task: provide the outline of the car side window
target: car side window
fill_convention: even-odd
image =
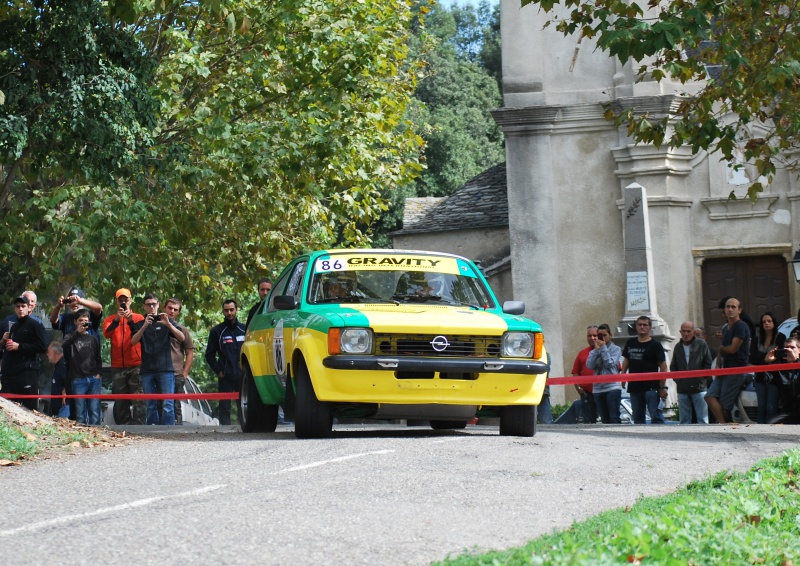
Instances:
[[[277,310],[274,306],[274,300],[276,296],[284,294],[283,290],[286,286],[288,280],[295,270],[295,265],[285,270],[273,287],[273,288],[268,297],[269,303],[266,312],[274,312]]]
[[[288,284],[286,289],[285,294],[294,296],[299,300],[301,295],[304,276],[306,270],[307,262],[302,261],[297,264],[293,270]]]

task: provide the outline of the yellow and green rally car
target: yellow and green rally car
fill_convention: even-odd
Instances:
[[[333,418],[428,419],[433,429],[462,428],[474,417],[500,417],[500,435],[534,436],[536,428],[536,407],[541,399],[549,369],[541,326],[523,317],[524,303],[508,300],[501,308],[478,268],[466,258],[437,252],[398,250],[327,250],[301,255],[287,266],[249,324],[241,355],[243,374],[240,402],[241,427],[244,432],[275,431],[279,403],[294,417],[297,438],[319,438],[331,435]]]

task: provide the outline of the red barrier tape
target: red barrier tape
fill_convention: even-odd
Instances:
[[[46,399],[53,399],[72,398],[77,399],[98,398],[102,400],[128,399],[143,400],[162,400],[166,399],[183,400],[193,400],[197,399],[214,400],[238,400],[240,393],[234,392],[195,394],[105,394],[91,395],[87,394],[81,395],[27,395],[7,393],[0,392],[0,396],[10,399],[25,399],[29,398]]]
[[[645,373],[584,376],[552,377],[547,379],[547,385],[561,385],[599,383],[645,381],[672,379],[674,380],[687,378],[716,376],[794,370],[800,369],[800,363],[788,363],[786,364],[776,364],[702,370],[693,370],[674,372],[651,372]]]

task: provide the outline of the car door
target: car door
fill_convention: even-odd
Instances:
[[[288,370],[288,366],[293,346],[291,342],[293,331],[299,322],[298,309],[292,310],[277,310],[274,305],[274,298],[279,295],[293,295],[299,305],[301,301],[302,290],[305,279],[305,273],[308,263],[305,259],[301,259],[289,267],[284,273],[276,286],[277,290],[273,289],[266,312],[266,317],[268,321],[264,343],[267,351],[267,367],[268,375],[276,375],[284,386]]]

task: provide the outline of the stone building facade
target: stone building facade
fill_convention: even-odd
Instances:
[[[648,312],[662,322],[657,332],[668,348],[681,322],[688,319],[704,327],[711,338],[723,321],[715,305],[724,294],[740,296],[753,319],[769,309],[779,319],[795,315],[800,304],[800,291],[788,262],[800,245],[800,188],[796,174],[782,170],[754,203],[746,198],[747,184],[756,180],[751,169],[736,172],[716,154],[693,154],[689,148],[672,149],[633,144],[626,134],[604,119],[603,112],[609,103],[658,116],[668,115],[680,100],[682,85],[636,80],[633,70],[595,49],[591,40],[563,36],[551,27],[543,28],[548,16],[534,6],[520,7],[520,0],[501,0],[504,107],[492,113],[505,134],[510,245],[514,297],[525,301],[531,315],[544,326],[554,364],[553,375],[564,375],[578,350],[585,345],[584,330],[588,323],[609,322],[624,334],[631,269],[631,243],[626,241],[625,187],[642,187],[649,213],[652,300]]]

